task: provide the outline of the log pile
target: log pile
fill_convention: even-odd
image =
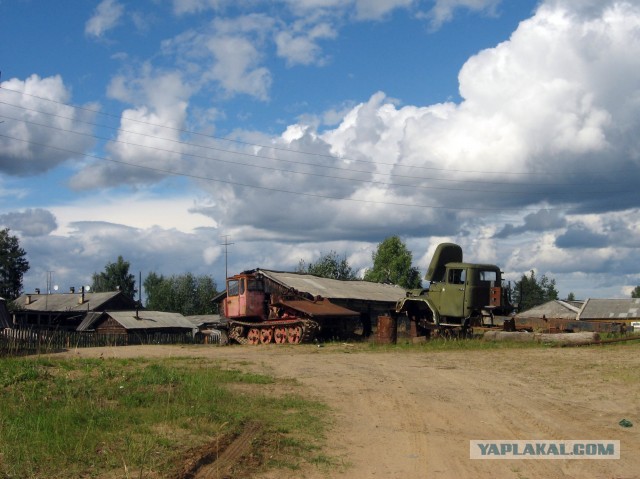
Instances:
[[[487,341],[505,341],[528,342],[538,342],[546,344],[563,345],[586,345],[600,342],[600,337],[598,333],[594,332],[556,333],[558,334],[521,332],[491,331],[487,331],[482,338]]]

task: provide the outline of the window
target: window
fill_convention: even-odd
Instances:
[[[466,270],[462,269],[450,269],[449,272],[448,282],[451,284],[464,284],[466,281]]]
[[[248,279],[248,290],[251,291],[263,291],[264,289],[264,284],[262,280],[252,279]]]
[[[230,296],[237,296],[239,293],[239,280],[229,280],[227,283],[227,295]]]
[[[495,283],[497,280],[497,272],[495,271],[486,270],[484,271],[479,271],[479,280],[482,282],[490,282]]]

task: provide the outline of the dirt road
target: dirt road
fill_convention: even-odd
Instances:
[[[565,478],[632,479],[640,476],[640,341],[612,347],[490,350],[481,351],[427,352],[399,350],[371,351],[362,346],[334,345],[318,348],[314,346],[153,347],[139,347],[75,350],[65,354],[77,356],[197,356],[243,363],[243,367],[284,378],[295,378],[303,384],[305,392],[331,406],[335,414],[335,424],[329,435],[327,454],[341,459],[348,467],[328,473],[309,467],[294,474],[279,471],[263,475],[263,479],[295,477],[368,479],[373,478],[515,478]],[[620,460],[469,460],[469,440],[542,440],[621,440]],[[618,425],[621,419],[631,420],[633,427],[625,428]]]

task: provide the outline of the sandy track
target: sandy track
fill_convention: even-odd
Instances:
[[[319,348],[314,346],[224,347],[137,347],[75,350],[64,354],[74,356],[196,356],[233,362],[248,361],[250,369],[284,378],[295,378],[303,384],[305,392],[331,406],[335,415],[335,424],[329,434],[327,454],[342,459],[349,468],[328,474],[310,467],[294,474],[280,471],[265,474],[262,478],[409,478],[567,478],[630,479],[640,477],[640,343],[612,347],[424,353],[403,351],[371,352],[367,348],[336,345]],[[621,440],[621,460],[469,460],[469,442],[473,439],[580,439]],[[617,423],[624,418],[631,420],[635,427],[623,428]]]

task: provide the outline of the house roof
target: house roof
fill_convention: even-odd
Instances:
[[[584,320],[611,319],[618,319],[627,320],[640,319],[640,298],[628,298],[624,299],[587,299],[577,319]]]
[[[140,310],[141,311],[109,311],[101,313],[89,313],[83,322],[78,326],[77,330],[82,331],[92,329],[96,323],[102,318],[111,317],[125,329],[152,329],[179,328],[191,330],[194,329],[194,325],[181,314],[165,312]]]
[[[583,302],[579,302],[575,301],[569,302],[557,300],[548,302],[516,315],[516,318],[532,318],[563,319],[589,321],[592,320],[636,320],[640,319],[640,298],[612,299],[595,299],[591,298]]]
[[[261,273],[266,277],[279,284],[315,296],[332,299],[352,299],[370,301],[395,302],[406,296],[406,289],[397,286],[364,281],[343,281],[306,274],[259,269],[255,271]]]
[[[108,302],[121,295],[123,299],[127,299],[120,290],[112,292],[85,292],[83,297],[82,293],[29,294],[24,294],[17,298],[14,302],[17,308],[28,311],[49,311],[54,312],[77,311],[83,311],[99,309]],[[131,300],[133,306],[135,302]]]
[[[540,318],[544,317],[548,319],[564,319],[575,320],[580,312],[580,307],[576,304],[581,304],[577,302],[568,302],[557,300],[553,300],[520,313],[516,314],[516,318]]]
[[[185,319],[192,323],[193,326],[199,327],[206,324],[217,324],[221,322],[221,315],[217,314],[210,314],[206,315],[197,315],[185,316]]]

